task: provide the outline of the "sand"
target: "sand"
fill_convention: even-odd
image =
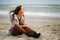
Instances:
[[[52,19],[48,18],[50,19],[37,18],[29,18],[29,17],[25,20],[27,21],[27,25],[31,26],[33,30],[37,31],[35,32],[40,32],[41,34],[42,35],[38,38],[37,39],[32,37],[27,37],[27,36],[23,34],[23,35],[16,36],[6,35],[6,31],[7,31],[10,25],[10,23],[9,19],[5,18],[7,19],[1,18],[0,19],[0,40],[60,40],[60,19],[58,18],[59,19],[54,18],[56,19]]]

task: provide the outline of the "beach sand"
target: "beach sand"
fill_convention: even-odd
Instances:
[[[38,38],[37,39],[32,37],[27,37],[27,36],[23,34],[24,35],[15,36],[7,35],[6,37],[6,32],[8,29],[10,25],[10,23],[9,19],[5,18],[0,18],[0,40],[60,40],[60,19],[59,18],[55,19],[57,18],[53,19],[47,18],[48,19],[38,18],[31,18],[27,17],[26,19],[27,23],[28,26],[29,24],[32,28],[33,29],[37,32],[40,32],[41,34],[42,35]]]

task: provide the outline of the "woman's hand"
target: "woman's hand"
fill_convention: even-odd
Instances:
[[[19,25],[22,27],[26,27],[28,25]]]

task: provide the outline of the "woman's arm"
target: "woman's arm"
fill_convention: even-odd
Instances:
[[[24,15],[24,18],[23,25],[26,25],[26,19]]]
[[[27,32],[17,23],[14,25],[21,31],[26,34]]]

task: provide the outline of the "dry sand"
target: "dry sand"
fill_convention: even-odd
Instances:
[[[27,18],[27,25],[30,25],[32,28],[33,29],[36,31],[41,33],[41,36],[40,37],[36,39],[37,38],[28,37],[25,35],[14,36],[8,35],[10,36],[6,36],[6,31],[8,30],[10,23],[6,17],[6,19],[2,18],[2,20],[0,17],[0,40],[60,40],[60,19],[45,19],[41,18],[43,19],[37,18]]]

